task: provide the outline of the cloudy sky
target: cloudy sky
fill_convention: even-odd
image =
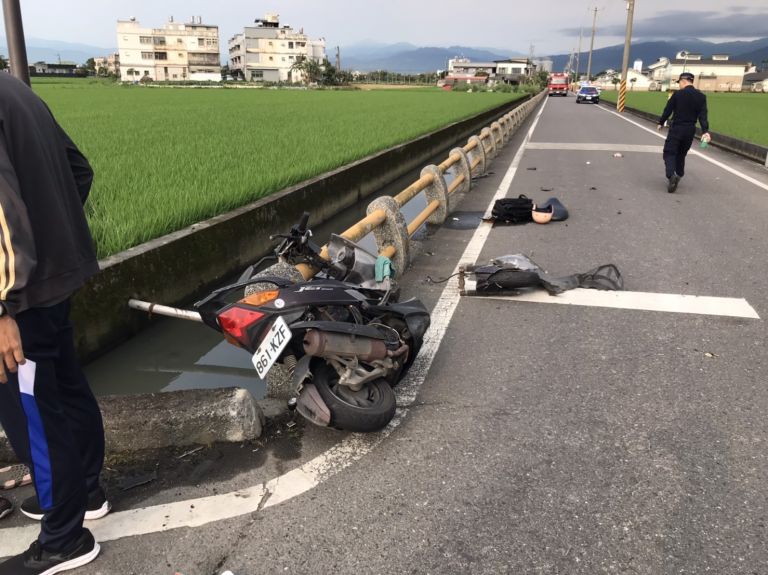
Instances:
[[[115,25],[117,19],[135,17],[145,26],[159,27],[172,15],[176,21],[189,21],[192,15],[202,16],[204,22],[219,25],[221,37],[225,40],[267,12],[279,13],[282,24],[304,29],[312,37],[325,37],[329,47],[373,41],[384,43],[407,42],[421,46],[444,46],[457,45],[494,48],[527,53],[533,43],[537,55],[566,53],[576,47],[580,28],[585,30],[584,50],[588,48],[592,22],[591,8],[598,7],[596,48],[623,42],[626,14],[625,0],[537,0],[530,2],[509,0],[271,0],[264,2],[233,0],[214,2],[205,0],[20,0],[27,37],[81,43],[108,48],[116,46]],[[680,37],[695,37],[717,41],[763,37],[768,35],[768,0],[636,0],[634,39],[666,39]]]

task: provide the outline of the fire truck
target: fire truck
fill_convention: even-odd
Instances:
[[[548,79],[548,96],[557,95],[567,96],[568,92],[568,75],[564,73],[552,73]]]

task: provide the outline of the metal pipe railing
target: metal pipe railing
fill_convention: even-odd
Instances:
[[[148,302],[134,299],[130,299],[128,303],[129,308],[141,311],[147,311],[151,317],[152,314],[199,322],[203,321],[199,313],[192,311],[182,309]]]
[[[498,145],[502,145],[506,139],[503,131],[507,128],[502,127],[502,138],[498,140],[492,130],[483,130],[478,138],[473,138],[461,148],[468,156],[480,146],[483,146],[482,156],[470,157],[469,168],[469,177],[462,173],[456,175],[446,191],[449,197],[468,181],[471,187],[471,175],[485,160],[485,154]],[[352,241],[358,241],[387,221],[387,212],[383,209],[378,209],[369,214],[360,221],[349,228],[340,235]],[[393,198],[397,204],[401,208],[415,197],[435,184],[435,173],[426,173]],[[442,202],[433,198],[428,204],[407,226],[407,233],[409,237],[413,236],[419,228],[427,222],[432,215],[440,209]],[[436,167],[441,176],[462,160],[461,155],[454,153]],[[499,122],[502,126],[509,125],[510,132],[519,126],[518,118],[520,113],[519,108]],[[305,279],[310,279],[319,271],[306,264],[299,264],[297,268]],[[394,245],[380,246],[379,255],[391,258],[398,253]],[[540,97],[537,97],[523,104],[526,115]],[[327,245],[322,247],[320,257],[328,259]],[[492,144],[486,147],[485,140],[492,139]]]
[[[457,154],[452,154],[444,161],[438,165],[438,167],[441,173],[444,173],[454,165],[461,160],[461,156]]]
[[[434,183],[434,176],[431,174],[425,174],[412,184],[393,197],[400,207],[404,206],[408,202],[415,197],[422,191]]]
[[[465,181],[465,177],[463,174],[459,174],[452,182],[448,187],[448,195],[453,194]]]
[[[440,206],[439,200],[432,200],[425,209],[417,215],[407,227],[409,237],[412,237],[415,233],[426,221]]]

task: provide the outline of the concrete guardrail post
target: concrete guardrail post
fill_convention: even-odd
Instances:
[[[502,127],[500,123],[497,121],[492,123],[490,128],[492,135],[494,139],[495,149],[496,156],[504,145],[504,136]]]
[[[458,147],[451,150],[449,154],[450,155],[458,154],[461,158],[454,166],[456,169],[456,176],[463,176],[464,180],[461,186],[454,191],[453,195],[461,195],[470,191],[472,183],[471,172],[471,166],[469,156],[462,148]]]
[[[480,176],[486,172],[487,160],[486,152],[481,140],[478,136],[473,136],[468,139],[469,144],[475,144],[475,147],[469,152],[470,165],[474,164],[476,159],[480,160],[473,173]]]
[[[513,131],[513,127],[511,118],[511,114],[507,113],[504,117],[504,121],[502,125],[504,129],[504,139],[505,145],[509,141],[512,135]]]
[[[487,159],[491,159],[495,157],[496,153],[496,146],[494,137],[491,132],[490,128],[486,127],[481,130],[480,135],[480,139],[486,153]]]
[[[403,274],[409,263],[409,237],[407,229],[407,224],[404,217],[400,211],[400,207],[393,197],[383,196],[372,201],[367,208],[367,215],[379,210],[384,210],[386,217],[385,222],[373,229],[373,231],[379,253],[389,246],[395,247],[395,253],[391,258],[394,276],[398,277]]]
[[[438,225],[444,222],[450,210],[449,206],[448,189],[444,178],[438,167],[434,165],[428,165],[422,169],[420,177],[430,173],[433,177],[433,182],[429,187],[424,190],[428,204],[435,200],[439,201],[439,208],[432,213],[427,220],[428,224]]]

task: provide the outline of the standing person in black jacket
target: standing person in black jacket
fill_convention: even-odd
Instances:
[[[706,96],[693,86],[694,76],[688,72],[683,72],[678,79],[680,90],[674,93],[668,101],[659,122],[657,129],[661,130],[667,120],[672,116],[672,124],[667,136],[663,150],[663,154],[668,182],[667,192],[673,193],[677,188],[679,181],[684,175],[686,156],[692,144],[695,134],[697,120],[700,124],[703,133],[702,140],[710,141]]]
[[[29,466],[37,495],[21,503],[22,513],[42,522],[40,534],[27,551],[0,564],[0,575],[16,575],[56,573],[89,563],[99,554],[99,546],[82,520],[100,518],[110,510],[99,480],[104,454],[104,432],[100,411],[75,355],[72,328],[69,322],[70,295],[99,269],[83,206],[91,187],[93,172],[84,156],[57,123],[46,105],[23,83],[9,75],[0,73],[0,421],[19,460]]]

